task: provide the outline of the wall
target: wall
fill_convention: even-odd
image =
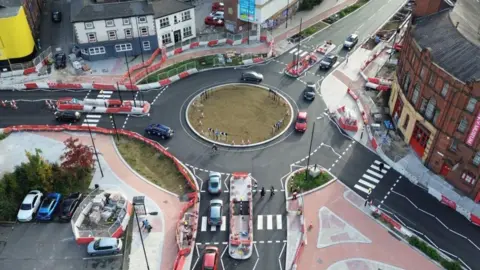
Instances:
[[[26,16],[29,23],[32,34],[36,37],[37,37],[40,31],[41,9],[42,1],[40,0],[24,0],[23,3],[23,8],[24,6]]]
[[[413,12],[413,16],[416,17],[428,16],[448,7],[444,0],[421,0],[419,1],[415,1],[415,7]]]
[[[182,38],[181,41],[186,41],[196,37],[195,13],[194,8],[187,10],[190,12],[191,19],[182,22],[182,13],[186,11],[186,10],[167,16],[170,23],[170,27],[160,28],[160,18],[155,18],[155,22],[157,37],[158,42],[159,46],[163,46],[162,35],[166,34],[170,34],[171,41],[173,42],[169,44],[165,44],[166,47],[170,47],[174,45],[174,31],[181,30],[181,34]],[[192,31],[192,35],[188,37],[184,38],[184,28],[190,26]],[[175,15],[177,17],[178,23],[174,25],[174,19]]]
[[[128,56],[134,56],[139,55],[143,52],[145,54],[152,53],[158,47],[157,38],[156,36],[150,36],[148,37],[137,38],[126,40],[109,41],[94,43],[84,44],[80,44],[76,45],[82,50],[82,58],[92,61],[102,60],[108,58],[112,57],[116,57],[120,58],[125,56],[125,52],[116,52],[115,47],[116,44],[132,43],[132,50],[126,52]],[[88,48],[95,47],[99,47],[101,46],[105,47],[105,54],[89,55],[84,52],[88,52]],[[141,48],[142,41],[150,41],[150,45],[151,47],[150,51],[146,51]]]
[[[156,33],[154,21],[153,16],[149,15],[148,14],[146,23],[139,23],[137,19],[139,17],[130,17],[130,25],[123,25],[123,18],[114,19],[114,27],[107,27],[105,21],[106,20],[96,21],[93,22],[95,28],[91,29],[85,29],[85,22],[80,22],[74,23],[74,29],[78,45],[88,43],[87,33],[91,33],[92,32],[96,33],[97,38],[97,42],[109,41],[107,31],[111,31],[115,30],[117,34],[117,39],[125,39],[125,32],[124,30],[129,28],[132,29],[132,33],[133,37],[139,37],[139,27],[148,27],[149,35],[155,35]]]
[[[15,16],[4,18],[0,18],[0,60],[12,59],[25,57],[31,54],[34,50],[34,40],[23,7],[19,7],[17,15]]]

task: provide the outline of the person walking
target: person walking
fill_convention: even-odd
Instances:
[[[382,172],[384,168],[384,164],[382,163],[380,163],[379,166],[380,172]]]
[[[275,195],[274,194],[274,188],[272,185],[270,190],[271,192],[271,196]]]
[[[264,197],[265,195],[265,189],[263,186],[260,193],[261,197]]]

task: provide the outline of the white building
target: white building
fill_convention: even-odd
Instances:
[[[176,43],[186,41],[196,37],[195,11],[193,6],[173,0],[161,0],[163,1],[173,3],[166,8],[163,6],[158,8],[158,11],[154,5],[155,15],[155,22],[158,41],[159,46],[163,46],[168,47],[172,46]]]

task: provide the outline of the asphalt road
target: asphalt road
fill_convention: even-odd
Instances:
[[[49,46],[51,46],[54,53],[57,48],[60,48],[68,54],[75,41],[74,39],[73,26],[71,22],[70,9],[70,0],[46,0],[45,8],[42,13],[42,19],[40,29],[40,37],[41,51],[45,50]],[[52,22],[51,15],[51,11],[58,11],[62,12],[62,21],[58,23]]]

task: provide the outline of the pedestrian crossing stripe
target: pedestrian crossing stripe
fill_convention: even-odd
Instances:
[[[366,171],[354,186],[354,188],[364,193],[368,194],[368,195],[372,193],[373,189],[375,189],[376,185],[380,183],[381,180],[391,167],[377,160],[375,160]]]
[[[373,162],[378,165],[382,164],[382,162],[384,164],[384,168],[388,169],[387,170],[391,168],[389,165],[385,164],[383,162],[376,160]]]
[[[256,230],[283,230],[283,217],[280,213],[276,215],[256,215]],[[200,231],[203,232],[210,231],[214,232],[219,231],[226,231],[227,227],[227,221],[226,216],[222,216],[222,223],[220,226],[208,225],[208,216],[202,216],[201,219]]]

